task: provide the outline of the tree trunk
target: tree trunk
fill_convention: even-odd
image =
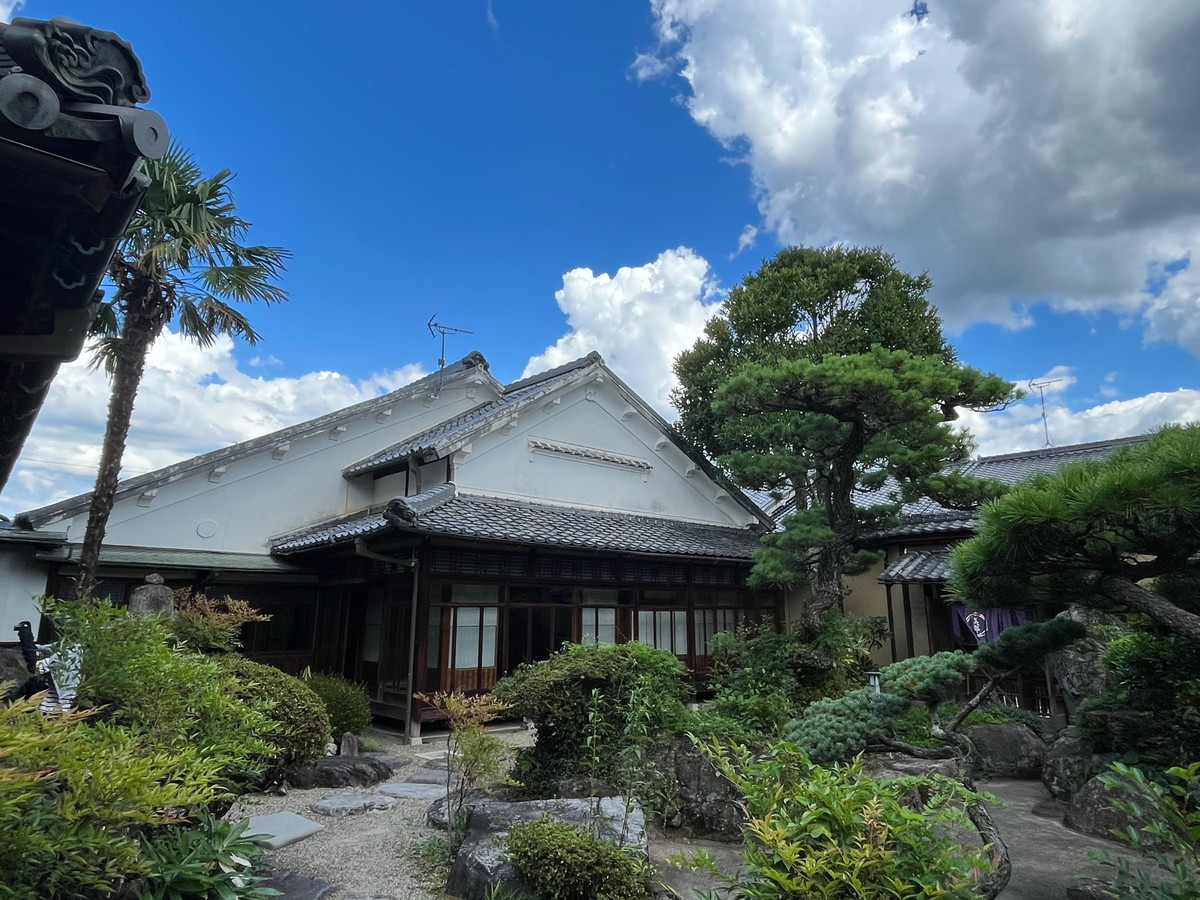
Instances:
[[[1174,633],[1200,645],[1200,615],[1188,612],[1160,596],[1128,580],[1115,578],[1108,581],[1122,601],[1130,609],[1148,616]]]
[[[129,304],[113,371],[112,386],[100,461],[92,496],[80,559],[80,573],[76,589],[78,597],[89,598],[97,582],[98,558],[114,502],[124,450],[130,426],[135,398],[143,376],[148,348],[156,334],[151,316],[145,310],[148,301]]]
[[[814,639],[820,632],[821,620],[825,613],[834,608],[840,608],[843,601],[843,587],[841,579],[841,567],[837,562],[838,548],[832,546],[822,549],[815,566],[815,575],[802,611],[800,623],[809,637]]]

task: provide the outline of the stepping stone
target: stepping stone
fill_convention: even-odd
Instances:
[[[280,812],[275,814],[250,816],[245,834],[252,836],[259,835],[254,842],[259,846],[270,850],[278,849],[308,837],[322,830],[325,826],[292,812]]]
[[[387,810],[395,806],[396,800],[390,797],[380,795],[344,794],[330,796],[311,805],[310,809],[315,813],[335,817],[341,817],[365,812],[369,810]]]
[[[416,769],[403,780],[410,783],[438,784],[444,787],[447,779],[446,774],[446,770],[426,769]],[[453,778],[452,783],[457,782],[458,778]]]
[[[262,885],[279,891],[283,900],[320,900],[337,886],[321,879],[284,872],[270,876]]]
[[[395,782],[381,785],[376,788],[376,793],[399,799],[433,800],[445,795],[444,785],[402,782]]]

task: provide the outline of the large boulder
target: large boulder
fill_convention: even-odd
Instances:
[[[1108,788],[1098,776],[1087,781],[1071,798],[1063,821],[1066,826],[1082,833],[1115,840],[1114,830],[1124,832],[1129,826],[1141,831],[1146,822],[1109,807],[1113,800],[1125,796],[1123,791]]]
[[[598,837],[617,845],[636,848],[645,856],[647,844],[644,814],[635,802],[628,803],[622,798],[538,800],[512,803],[486,799],[471,808],[466,834],[450,873],[445,893],[471,900],[484,900],[496,885],[518,895],[530,893],[528,885],[508,860],[503,841],[514,824],[536,821],[544,816],[596,832]]]
[[[736,790],[696,748],[690,741],[676,741],[651,751],[650,757],[660,776],[660,783],[670,789],[672,795],[665,798],[667,823],[691,837],[705,837],[728,842],[740,841],[744,817],[738,804],[740,796]]]
[[[1090,779],[1104,768],[1103,758],[1096,752],[1092,742],[1080,736],[1073,730],[1068,730],[1046,748],[1041,778],[1049,794],[1057,800],[1068,801]]]
[[[1120,620],[1108,613],[1072,606],[1057,616],[1079,622],[1089,629],[1087,636],[1048,656],[1046,661],[1062,690],[1064,701],[1070,714],[1074,714],[1081,700],[1098,696],[1110,687],[1110,674],[1100,659],[1107,644],[1100,636],[1097,626],[1119,624]]]
[[[381,757],[361,755],[325,757],[311,764],[294,768],[288,773],[287,780],[291,787],[301,789],[323,787],[371,786],[389,779],[397,769],[407,764],[409,760],[398,757]]]
[[[960,780],[967,774],[969,767],[965,759],[961,757],[930,759],[915,757],[899,751],[880,752],[863,755],[865,773],[877,779],[937,775]]]
[[[1041,779],[1046,749],[1045,744],[1039,735],[1024,723],[1005,723],[968,726],[963,731],[973,744],[973,762],[974,774],[978,777],[990,778]]]

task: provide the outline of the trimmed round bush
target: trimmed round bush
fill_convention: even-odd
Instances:
[[[515,776],[530,796],[553,796],[558,779],[583,775],[603,780],[616,776],[622,752],[642,738],[683,727],[688,718],[683,699],[689,695],[684,666],[673,654],[635,641],[623,644],[591,645],[567,644],[546,660],[522,666],[496,684],[491,694],[511,707],[511,714],[531,720],[536,726],[536,744],[519,752]]]
[[[303,682],[323,701],[331,723],[332,733],[336,740],[347,731],[358,735],[372,722],[369,698],[364,686],[336,674],[316,673],[308,676]]]
[[[544,900],[634,900],[648,896],[648,866],[635,856],[574,826],[544,818],[537,821],[517,824],[511,827],[507,840],[507,855],[538,897]]]
[[[299,679],[271,666],[252,661],[236,654],[216,657],[222,669],[236,679],[235,697],[265,714],[271,723],[271,731],[261,736],[277,747],[277,755],[268,768],[267,775],[278,775],[280,770],[310,762],[324,755],[325,746],[331,734],[329,717],[322,700]]]

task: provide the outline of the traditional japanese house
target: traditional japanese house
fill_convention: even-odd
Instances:
[[[771,520],[741,492],[720,483],[708,462],[687,451],[669,425],[594,355],[509,385],[497,383],[482,356],[476,353],[400,390],[293,427],[122,482],[101,556],[101,592],[121,601],[151,571],[170,583],[248,599],[273,617],[246,630],[246,654],[296,673],[304,667],[341,673],[367,684],[376,714],[406,722],[414,740],[428,711],[414,694],[448,689],[485,690],[519,664],[544,658],[564,643],[640,640],[673,652],[702,678],[712,633],[782,614],[779,595],[745,588],[753,548]],[[32,617],[32,594],[71,595],[90,496],[83,495],[23,514],[0,534],[0,563],[12,576],[0,601],[9,620]]]

